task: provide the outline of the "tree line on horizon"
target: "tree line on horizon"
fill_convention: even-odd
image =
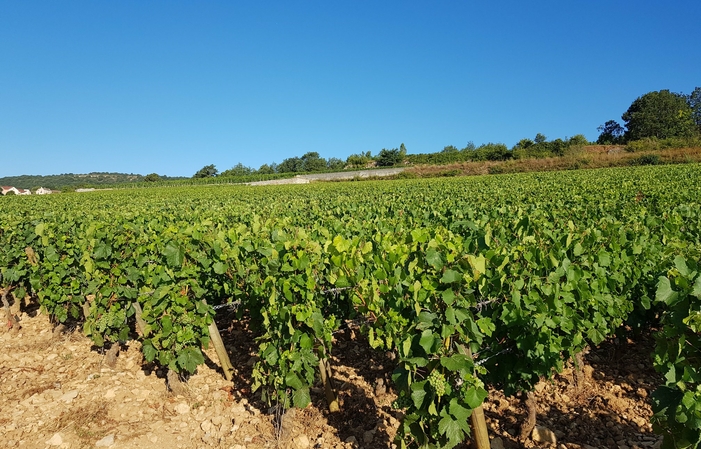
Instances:
[[[220,173],[214,164],[207,165],[196,172],[192,178],[200,178],[242,176],[259,174],[329,172],[351,169],[361,169],[379,167],[389,167],[405,164],[441,164],[468,161],[496,161],[514,159],[539,157],[562,156],[569,147],[589,144],[585,136],[580,134],[567,139],[557,139],[550,141],[542,134],[538,133],[534,139],[523,139],[510,149],[503,143],[488,143],[477,146],[471,141],[461,150],[452,145],[444,147],[441,151],[434,153],[407,154],[406,146],[402,143],[399,148],[383,149],[374,157],[370,151],[350,155],[345,161],[338,158],[325,159],[317,152],[309,152],[300,157],[285,158],[281,163],[264,164],[257,170],[239,163],[233,167]]]
[[[280,173],[302,173],[332,171],[378,167],[388,167],[404,164],[444,164],[458,162],[489,161],[502,161],[512,159],[539,158],[564,156],[567,149],[591,144],[582,133],[566,139],[559,138],[549,141],[545,135],[538,133],[533,139],[523,138],[511,148],[502,143],[488,143],[477,146],[471,141],[462,149],[449,145],[434,153],[407,154],[407,150],[403,142],[398,148],[383,149],[374,157],[370,151],[350,155],[344,160],[333,157],[325,160],[318,152],[308,152],[301,156],[286,158],[280,163],[263,164],[257,170],[239,163],[233,167],[220,173],[214,164],[205,166],[194,174],[193,178],[241,176],[258,174],[265,175]],[[638,97],[622,115],[623,126],[613,119],[596,128],[600,133],[595,143],[599,145],[626,145],[631,151],[701,145],[701,87],[696,87],[691,94],[673,93],[668,90],[654,91]]]
[[[263,164],[257,170],[239,163],[233,167],[220,173],[214,164],[205,166],[194,174],[191,178],[236,177],[251,175],[272,176],[289,173],[327,172],[378,167],[389,167],[403,164],[416,165],[420,164],[437,165],[459,162],[496,161],[564,156],[569,149],[591,144],[624,146],[628,151],[654,150],[668,148],[701,147],[701,87],[696,87],[689,95],[663,90],[650,92],[635,99],[621,117],[621,122],[609,120],[597,128],[599,135],[595,142],[588,142],[584,135],[579,134],[570,138],[549,140],[540,132],[533,138],[524,138],[509,149],[504,143],[486,143],[478,146],[469,141],[463,149],[450,145],[434,153],[408,154],[403,142],[398,148],[382,149],[375,156],[369,151],[349,155],[345,160],[333,157],[325,159],[317,152],[308,152],[301,156],[286,158],[280,163]],[[168,181],[187,178],[165,176],[154,173],[146,175],[94,172],[84,175],[71,173],[45,176],[25,175],[0,178],[0,184],[35,190],[41,186],[53,189],[69,190],[82,187],[144,182]]]
[[[181,177],[175,177],[161,176],[154,174],[145,176],[138,174],[131,173],[101,172],[91,172],[86,174],[81,174],[67,173],[55,175],[30,175],[8,176],[0,178],[0,185],[7,186],[13,186],[18,188],[29,189],[34,192],[41,187],[57,190],[68,191],[83,187],[107,186],[117,184],[159,180],[165,181],[169,180],[186,179]]]

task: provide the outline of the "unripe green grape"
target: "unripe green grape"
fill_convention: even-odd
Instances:
[[[403,395],[399,397],[392,403],[392,408],[396,410],[406,409],[412,405],[411,399],[407,396]]]
[[[446,390],[446,381],[444,375],[437,370],[433,370],[429,375],[427,379],[429,383],[434,389],[437,395],[440,397],[444,395]]]

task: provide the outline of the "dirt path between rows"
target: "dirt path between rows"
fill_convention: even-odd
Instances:
[[[253,342],[244,325],[219,323],[237,374],[234,384],[223,380],[214,349],[206,351],[207,361],[188,381],[183,396],[168,392],[162,371],[143,363],[138,342],[126,344],[113,370],[105,365],[105,356],[78,331],[55,334],[46,315],[31,317],[23,313],[20,331],[0,331],[0,447],[39,448],[223,448],[232,449],[285,448],[300,449],[323,448],[390,448],[401,416],[389,406],[395,397],[388,383],[393,365],[389,355],[371,351],[355,329],[337,333],[333,361],[342,412],[331,414],[326,411],[321,388],[313,389],[313,404],[303,410],[292,410],[280,418],[283,426],[275,428],[276,416],[256,401],[249,384]],[[526,414],[520,400],[492,391],[485,407],[493,448],[533,447],[638,449],[659,447],[659,438],[651,432],[649,394],[659,380],[648,359],[652,342],[644,337],[640,342],[608,343],[587,355],[583,382],[575,386],[573,369],[568,369],[551,382],[542,382],[535,393],[538,401],[538,425],[547,428],[558,439],[556,444],[517,441],[518,429]]]

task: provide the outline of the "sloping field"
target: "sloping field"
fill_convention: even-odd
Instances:
[[[157,376],[122,402],[151,397],[189,411],[208,396],[200,392],[189,398],[187,389],[210,370],[234,374],[235,383],[221,383],[233,402],[255,407],[264,441],[254,440],[251,431],[220,444],[277,444],[283,437],[282,416],[307,416],[296,435],[313,446],[320,439],[380,448],[400,441],[409,446],[455,447],[466,440],[484,403],[495,434],[507,441],[519,436],[523,444],[545,438],[499,414],[515,404],[501,396],[527,398],[532,391],[568,405],[557,410],[568,417],[585,413],[584,404],[598,401],[629,430],[596,432],[596,446],[650,443],[650,404],[656,407],[652,420],[671,439],[695,439],[699,360],[697,320],[701,215],[701,171],[696,164],[445,179],[318,183],[302,186],[169,188],[6,199],[0,202],[0,261],[2,298],[10,331],[36,324],[41,343],[16,334],[5,341],[1,375],[9,389],[3,391],[14,407],[41,404],[57,424],[40,430],[50,440],[61,429],[75,426],[69,415],[84,413],[109,428],[110,419],[133,417],[136,409],[110,416],[97,409],[61,409],[82,394],[94,402],[100,398],[87,391],[123,382],[101,366],[115,361],[134,376]],[[616,335],[622,343],[634,332],[646,335],[661,327],[655,345],[647,343],[641,352],[609,376],[599,355],[585,374],[568,373],[573,360]],[[178,426],[205,432],[200,439],[223,422],[213,417],[230,412],[217,409]],[[51,336],[63,327],[83,330],[82,344],[52,348]],[[595,434],[596,416],[579,417],[591,432],[559,431],[555,436],[574,445]],[[531,423],[558,428],[560,419],[541,418],[551,410],[528,401]],[[14,432],[29,415],[15,408],[5,430]],[[615,396],[604,394],[604,386],[580,393],[586,377],[609,386]],[[548,390],[541,382],[563,373],[557,392]],[[654,368],[666,374],[663,380],[652,376],[646,360],[654,350]],[[59,358],[69,362],[80,347],[86,362],[59,364]],[[57,328],[32,317],[38,306]],[[218,328],[225,341],[214,353],[211,348]],[[40,429],[23,427],[16,441]],[[56,359],[57,371],[44,377],[40,362],[52,370]],[[343,412],[326,414],[324,403]],[[93,429],[77,429],[76,434],[92,435]],[[36,373],[36,387],[25,373]]]

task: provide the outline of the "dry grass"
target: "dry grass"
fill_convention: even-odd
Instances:
[[[102,438],[118,427],[119,423],[109,417],[109,412],[108,403],[104,401],[99,401],[75,407],[67,411],[61,413],[58,418],[47,424],[46,429],[48,432],[53,433],[70,430],[85,444],[94,444],[95,441]]]
[[[55,389],[55,384],[46,382],[45,383],[31,387],[26,390],[22,391],[19,396],[23,399],[27,399],[36,394],[41,394],[46,391],[51,389]]]
[[[493,174],[585,169],[628,166],[634,165],[634,161],[642,156],[655,155],[659,158],[660,164],[701,163],[701,148],[687,148],[640,152],[626,152],[621,147],[613,146],[586,146],[572,150],[562,157],[500,161],[464,162],[445,165],[422,165],[408,169],[406,173],[421,177],[460,176]]]

